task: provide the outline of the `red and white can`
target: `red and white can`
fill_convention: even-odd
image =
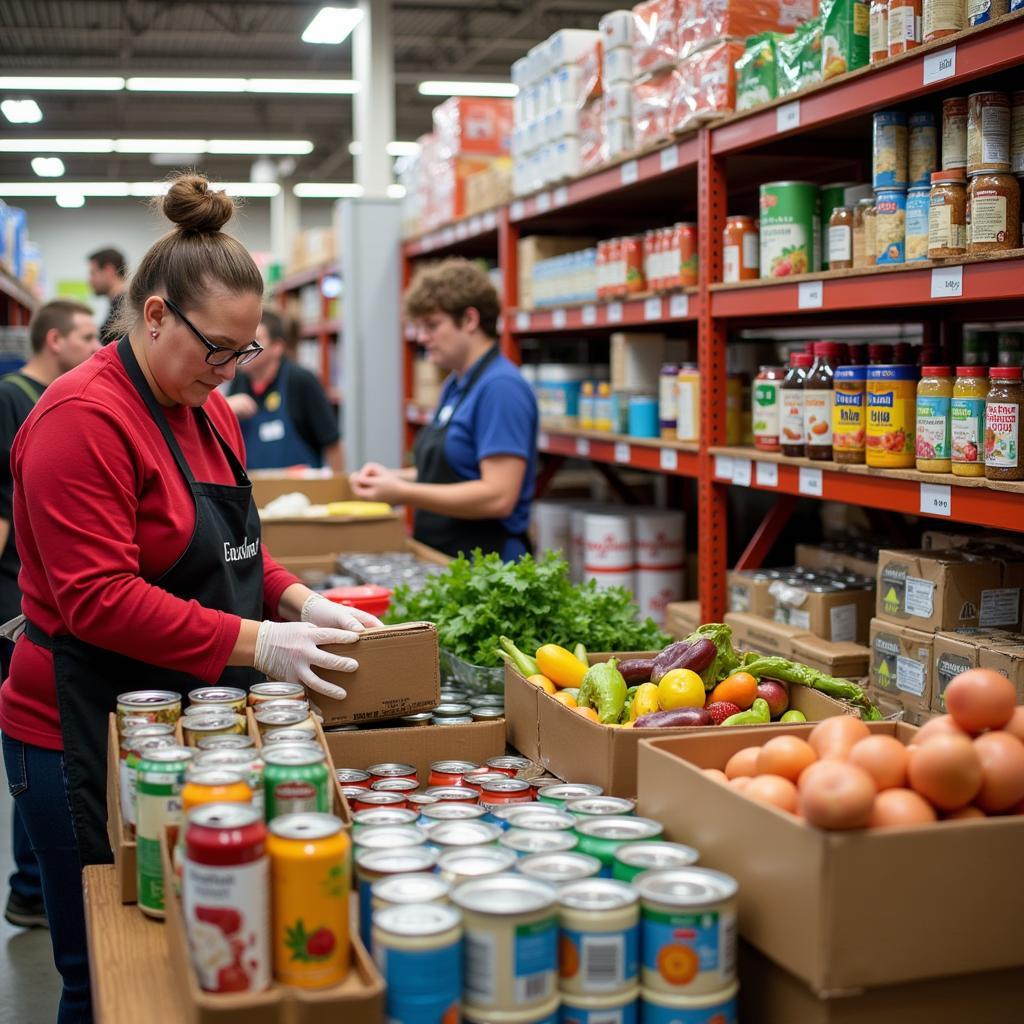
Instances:
[[[467,772],[477,770],[480,766],[474,762],[457,760],[434,761],[431,765],[428,783],[430,787],[447,787],[461,785],[463,777]]]
[[[531,768],[534,764],[528,758],[512,755],[505,755],[489,759],[486,763],[486,767],[512,778],[516,777],[520,771]]]
[[[484,769],[466,774],[463,779],[462,785],[474,791],[478,794],[482,794],[483,787],[488,783],[501,781],[510,778],[503,773],[494,771],[485,767]]]
[[[370,788],[372,792],[386,792],[397,793],[403,796],[407,796],[418,789],[418,784],[413,780],[402,778],[396,778],[394,779],[380,779],[373,782]]]
[[[596,580],[599,588],[622,586],[632,593],[635,586],[635,558],[633,532],[633,518],[628,514],[587,513],[584,522],[584,581]]]
[[[372,808],[387,807],[403,808],[407,806],[405,794],[390,792],[383,792],[371,790],[363,790],[353,798],[349,798],[353,811],[367,810]]]
[[[368,767],[367,771],[371,777],[371,782],[383,779],[406,778],[418,783],[417,771],[414,766],[403,763],[380,763]]]
[[[474,803],[478,802],[478,793],[470,787],[460,784],[456,786],[449,786],[431,787],[426,790],[426,795],[434,798],[437,803]]]
[[[267,831],[258,810],[243,804],[211,804],[199,806],[189,814],[185,843],[185,857],[182,881],[182,903],[192,961],[203,990],[213,992],[258,992],[270,987],[271,977],[270,907],[270,870],[265,848]]]
[[[530,783],[519,779],[502,778],[484,783],[481,788],[481,804],[494,806],[513,804],[528,803],[534,801],[534,795]]]
[[[340,785],[363,788],[370,788],[371,782],[369,773],[363,770],[352,768],[340,768],[336,770],[336,777]]]
[[[665,512],[651,509],[634,513],[634,528],[636,559],[636,597],[641,616],[649,616],[660,624],[665,622],[666,604],[682,599],[685,558],[685,517],[679,512]]]

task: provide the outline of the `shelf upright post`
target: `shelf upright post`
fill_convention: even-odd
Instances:
[[[519,232],[518,225],[511,223],[510,207],[507,203],[500,209],[498,227],[498,262],[502,278],[501,306],[502,310],[502,325],[500,335],[500,347],[503,354],[517,365],[521,364],[521,349],[518,338],[513,332],[513,311],[518,305],[518,254]]]
[[[400,314],[400,343],[402,355],[401,361],[403,378],[402,395],[402,403],[399,412],[402,418],[402,427],[404,434],[404,452],[411,452],[415,440],[416,432],[414,424],[410,423],[406,414],[406,409],[413,400],[414,391],[415,358],[416,350],[413,342],[406,334],[407,325]],[[414,271],[413,262],[403,245],[401,252],[401,279],[402,295],[404,295],[411,281]]]
[[[726,217],[726,190],[725,157],[713,155],[711,129],[702,128],[699,135],[698,182],[699,261],[700,312],[698,318],[698,359],[701,381],[700,408],[700,446],[698,480],[699,569],[698,578],[702,622],[721,621],[726,609],[725,586],[728,541],[727,490],[714,482],[713,457],[708,447],[725,443],[726,365],[726,323],[713,317],[709,286],[722,277],[721,239]]]

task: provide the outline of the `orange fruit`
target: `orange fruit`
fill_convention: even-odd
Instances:
[[[658,952],[656,963],[659,973],[669,983],[675,985],[685,985],[692,981],[699,971],[699,959],[697,955],[690,947],[681,945],[667,945]]]
[[[552,681],[542,674],[537,674],[528,677],[527,681],[550,695],[554,695],[558,689]]]
[[[576,701],[572,694],[560,691],[552,694],[554,700],[568,708],[575,709],[577,705]]]
[[[577,714],[595,723],[600,724],[600,719],[596,711],[592,708],[577,707],[571,708]]]
[[[717,685],[712,692],[708,702],[726,701],[736,704],[742,711],[750,708],[757,696],[757,680],[750,674],[746,672],[736,672]]]
[[[565,978],[573,977],[578,973],[580,966],[580,956],[575,944],[571,938],[563,933],[560,938],[559,953],[560,977]]]

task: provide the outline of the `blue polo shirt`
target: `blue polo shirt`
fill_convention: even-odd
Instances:
[[[538,407],[534,393],[514,364],[500,353],[487,365],[458,409],[452,413],[445,439],[445,455],[455,474],[465,480],[481,479],[480,462],[485,458],[502,455],[518,456],[526,460],[526,469],[517,505],[510,516],[501,522],[511,534],[525,534],[529,525],[530,507],[535,488],[537,456]],[[442,423],[446,407],[455,408],[477,363],[460,378],[452,374],[444,385],[438,407]],[[509,539],[501,555],[507,560],[515,559],[527,551],[522,541]]]

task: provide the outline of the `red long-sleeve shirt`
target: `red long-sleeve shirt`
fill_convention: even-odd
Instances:
[[[183,554],[195,527],[195,512],[188,488],[161,433],[123,367],[113,344],[50,386],[17,435],[10,458],[15,485],[13,517],[22,567],[19,579],[24,614],[50,636],[70,633],[88,643],[214,683],[224,670],[239,633],[241,618],[174,596],[152,583]],[[51,653],[22,637],[14,652],[10,676],[0,689],[0,730],[19,740],[50,749],[63,749]],[[213,435],[187,407],[163,410],[196,480],[224,484],[235,482],[226,458]],[[223,397],[214,391],[203,408],[244,466],[244,447],[237,421]],[[276,617],[282,592],[298,579],[278,565],[263,547],[265,616]]]

